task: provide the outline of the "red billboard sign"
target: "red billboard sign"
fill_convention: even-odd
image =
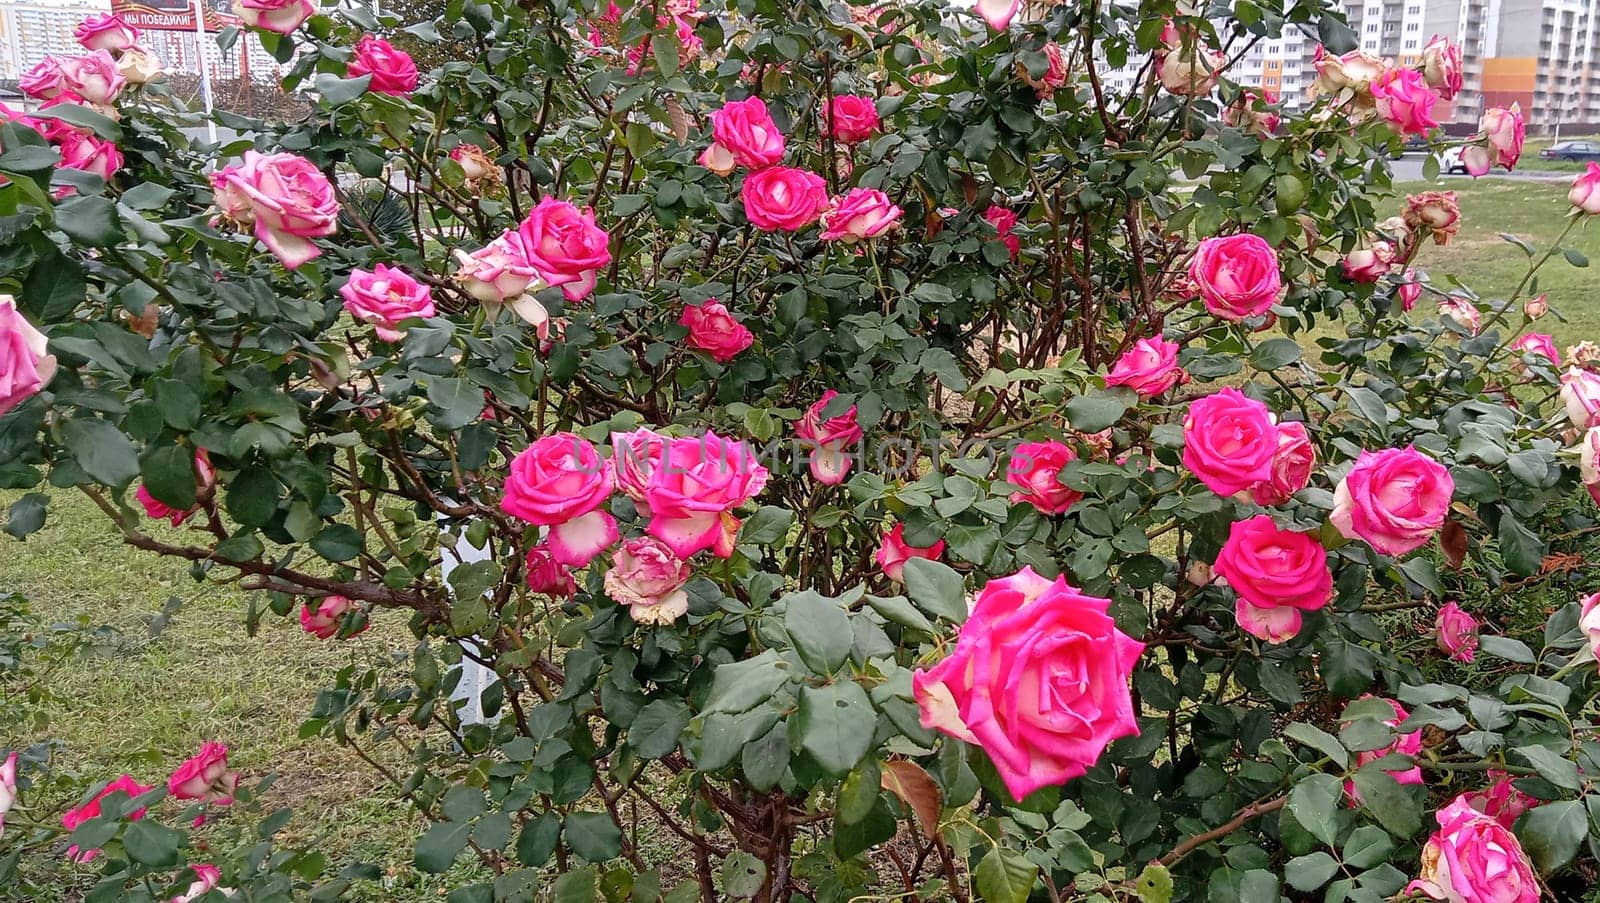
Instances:
[[[138,29],[194,32],[196,30],[194,0],[113,0],[112,10]],[[199,0],[204,13],[206,30],[213,33],[227,26],[241,24],[229,0]]]

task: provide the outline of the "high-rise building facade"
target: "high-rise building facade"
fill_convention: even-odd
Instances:
[[[74,36],[74,27],[89,14],[108,11],[108,4],[92,0],[59,0],[59,2],[0,2],[0,79],[13,80],[46,56],[83,53]]]
[[[1491,53],[1485,63],[1482,84],[1485,102],[1496,107],[1520,103],[1531,130],[1546,133],[1568,126],[1592,129],[1600,120],[1600,33],[1600,0],[1500,0],[1501,13]]]
[[[105,0],[0,0],[0,79],[13,80],[46,57],[85,53],[74,37],[74,27],[90,14],[110,12],[112,6]],[[266,52],[255,35],[243,30],[228,50],[221,49],[216,43],[217,23],[212,14],[207,14],[208,32],[202,42],[192,27],[193,13],[181,16],[191,27],[179,29],[143,29],[139,44],[154,53],[167,71],[199,74],[203,64],[212,79],[245,79],[260,82],[279,80],[285,68]]]

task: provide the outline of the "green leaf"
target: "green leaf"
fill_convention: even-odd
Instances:
[[[1363,825],[1356,828],[1346,840],[1343,848],[1342,857],[1346,865],[1357,868],[1371,868],[1385,861],[1394,847],[1388,833],[1378,826],[1372,825]]]
[[[516,853],[518,861],[527,866],[535,868],[541,867],[549,861],[559,841],[561,828],[560,817],[546,810],[523,827],[516,844]]]
[[[1548,781],[1560,788],[1576,792],[1581,791],[1582,785],[1577,764],[1546,747],[1535,745],[1516,747],[1515,752],[1524,758]]]
[[[967,616],[967,606],[963,580],[955,570],[940,562],[918,558],[912,558],[904,563],[903,575],[908,595],[923,611],[958,624],[964,622]]]
[[[1039,867],[1023,855],[996,847],[984,856],[973,871],[973,883],[979,897],[986,903],[1026,903],[1039,873]]]
[[[249,527],[260,527],[271,519],[277,508],[279,484],[271,470],[264,466],[247,466],[237,474],[227,488],[225,506],[229,514],[240,524]]]
[[[130,440],[108,421],[87,417],[79,417],[68,421],[61,428],[65,444],[85,473],[98,482],[112,488],[123,488],[140,472],[136,449]]]
[[[1523,664],[1533,664],[1536,660],[1536,656],[1527,644],[1513,638],[1490,634],[1482,634],[1479,638],[1479,648],[1482,653],[1508,661]]]
[[[433,824],[418,840],[414,852],[414,865],[420,871],[437,874],[447,871],[468,842],[471,825],[446,821]]]
[[[114,202],[104,196],[84,195],[73,198],[58,205],[55,212],[55,225],[79,243],[93,247],[109,247],[121,241],[123,236]]]
[[[782,660],[775,651],[769,649],[751,659],[719,665],[715,670],[705,707],[707,713],[721,712],[735,714],[747,711],[770,698],[798,675],[790,663]]]
[[[627,743],[644,758],[655,759],[664,757],[677,748],[679,738],[691,719],[690,709],[682,702],[676,699],[664,698],[652,701],[639,710],[628,730]]]
[[[321,73],[314,80],[315,89],[329,107],[339,106],[360,97],[368,91],[372,79],[372,75],[365,75],[354,78],[343,78],[330,73]]]
[[[141,472],[145,489],[157,500],[176,509],[187,511],[195,505],[197,488],[194,450],[183,446],[168,445],[149,449],[141,460]]]
[[[1503,512],[1500,518],[1498,536],[1502,559],[1508,570],[1523,576],[1533,576],[1540,571],[1546,551],[1546,545],[1539,536],[1526,528],[1508,512]]]
[[[1420,830],[1422,823],[1422,811],[1416,800],[1393,776],[1376,768],[1370,767],[1355,772],[1354,782],[1363,805],[1385,829],[1396,836],[1410,837]]]
[[[651,37],[651,49],[662,76],[671,76],[677,73],[680,65],[680,47],[677,35],[665,32],[658,32]]]
[[[1135,884],[1135,892],[1142,903],[1171,903],[1174,887],[1173,880],[1168,868],[1156,862],[1150,862],[1141,872]]]
[[[362,537],[353,527],[342,524],[331,524],[320,531],[310,542],[312,549],[325,559],[334,562],[345,562],[356,558],[362,548]]]
[[[605,862],[620,855],[622,835],[617,825],[606,813],[590,812],[575,812],[568,815],[564,823],[563,834],[567,844],[574,853],[591,862]]]
[[[1570,862],[1576,854],[1582,842],[1588,835],[1589,821],[1582,802],[1577,800],[1564,800],[1545,803],[1529,811],[1521,823],[1518,833],[1535,865],[1542,873],[1549,874]]]
[[[875,732],[877,716],[865,691],[854,681],[845,680],[822,687],[805,687],[800,694],[796,724],[803,749],[810,753],[825,770],[834,775],[845,775],[860,761],[870,747]]]
[[[787,596],[784,626],[796,651],[809,670],[820,676],[831,675],[844,665],[855,639],[848,615],[838,600],[822,596],[814,592],[806,591]]]
[[[141,864],[154,867],[172,867],[179,863],[178,850],[184,839],[184,834],[151,819],[141,819],[131,823],[123,837],[123,845],[130,859]]]
[[[62,103],[32,111],[29,115],[40,119],[57,120],[92,130],[99,138],[109,141],[117,141],[123,136],[120,124],[110,117],[86,106],[73,103]]]
[[[1283,731],[1284,735],[1297,742],[1310,747],[1322,753],[1341,768],[1348,767],[1348,754],[1342,743],[1334,736],[1309,724],[1295,722],[1286,726]]]
[[[1315,837],[1330,846],[1334,843],[1337,832],[1339,802],[1343,794],[1342,784],[1338,778],[1332,775],[1318,773],[1308,776],[1294,785],[1288,797],[1287,808],[1299,824]]]
[[[1116,386],[1070,399],[1064,406],[1068,421],[1074,430],[1087,433],[1096,432],[1116,424],[1139,399],[1135,391],[1123,386]]]
[[[1279,337],[1269,340],[1255,347],[1250,354],[1250,364],[1257,369],[1264,371],[1273,371],[1301,360],[1302,350],[1298,342],[1292,339]]]
[[[794,518],[794,512],[786,508],[775,506],[763,506],[753,515],[745,520],[739,530],[738,538],[739,542],[760,545],[768,545],[780,542],[786,536]]]
[[[887,621],[912,629],[930,634],[934,632],[933,624],[903,596],[881,597],[870,595],[865,596],[867,604]]]
[[[790,749],[788,742],[786,722],[780,720],[762,737],[744,745],[740,755],[742,769],[748,783],[759,792],[766,792],[777,784],[789,767]]]
[[[467,379],[457,378],[435,378],[429,382],[427,392],[430,403],[440,411],[436,414],[430,414],[430,418],[439,428],[447,430],[458,430],[475,420],[482,411],[485,403],[482,389]]]
[[[1318,851],[1289,860],[1285,866],[1284,877],[1288,884],[1295,889],[1306,892],[1312,891],[1322,886],[1337,872],[1340,863],[1326,852]]]
[[[9,509],[4,531],[16,539],[20,540],[41,528],[45,522],[49,498],[45,493],[32,492],[21,496]]]
[[[82,265],[52,247],[40,254],[28,272],[17,301],[21,309],[37,322],[50,323],[67,319],[86,296],[86,282]]]
[[[750,854],[742,851],[735,851],[724,860],[718,874],[718,884],[723,893],[732,899],[748,899],[753,897],[759,892],[766,877],[766,869],[762,861]]]

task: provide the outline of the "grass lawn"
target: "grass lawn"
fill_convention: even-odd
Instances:
[[[107,623],[123,631],[118,648],[62,674],[57,690],[71,702],[53,713],[50,725],[26,736],[0,736],[0,748],[56,737],[55,767],[85,785],[127,772],[146,783],[156,783],[206,739],[224,742],[248,781],[276,771],[266,808],[292,804],[297,812],[285,839],[317,846],[337,865],[357,858],[380,865],[386,877],[359,894],[371,900],[439,899],[452,880],[420,876],[409,865],[417,818],[347,750],[318,739],[300,741],[295,733],[317,690],[343,665],[408,650],[413,642],[398,614],[380,614],[373,629],[349,641],[328,644],[308,636],[291,620],[267,617],[259,637],[249,638],[243,629],[244,596],[236,589],[192,582],[184,565],[122,547],[97,511],[74,492],[53,492],[49,523],[23,544],[0,535],[0,587],[23,592],[49,621]],[[1489,178],[1475,182],[1451,179],[1442,185],[1400,185],[1401,196],[1437,186],[1458,191],[1463,215],[1462,232],[1448,248],[1425,247],[1417,263],[1440,287],[1451,274],[1489,299],[1502,298],[1516,285],[1528,263],[1523,252],[1495,235],[1506,231],[1545,248],[1565,226],[1567,184]],[[1555,257],[1538,280],[1554,312],[1539,324],[1565,346],[1585,338],[1600,340],[1600,301],[1594,296],[1595,276]],[[48,878],[62,899],[75,899],[92,880],[95,870],[63,862]],[[1568,245],[1600,260],[1600,231],[1582,223]],[[166,629],[151,637],[147,623],[173,595],[184,601]],[[0,492],[0,505],[9,505],[20,492]]]

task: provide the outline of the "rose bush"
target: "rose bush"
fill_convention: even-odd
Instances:
[[[39,529],[55,492],[85,493],[123,542],[257,592],[246,621],[288,617],[328,644],[368,630],[394,654],[331,673],[300,733],[356,747],[428,825],[415,841],[414,866],[451,877],[451,900],[983,899],[1379,900],[1399,893],[1494,901],[1586,886],[1600,811],[1593,718],[1600,626],[1593,564],[1600,352],[1539,339],[1538,270],[1588,262],[1572,247],[1507,244],[1528,263],[1519,283],[1471,288],[1429,272],[1429,254],[1461,226],[1449,193],[1396,197],[1384,163],[1406,134],[1427,133],[1461,83],[1460,52],[1442,37],[1414,64],[1362,54],[1340,15],[1317,4],[1213,6],[1206,20],[1170,4],[824,4],[523,4],[470,0],[404,30],[371,8],[243,0],[240,13],[315,105],[303,122],[218,117],[243,136],[218,146],[197,142],[161,79],[125,80],[119,66],[150,61],[112,22],[85,25],[86,56],[40,64],[22,86],[48,106],[0,125],[0,487],[18,491],[5,530],[20,540]],[[55,861],[95,899],[338,898],[374,872],[274,841],[289,816],[259,809],[271,776],[232,769],[219,737],[170,774],[97,774],[52,812],[48,751],[26,750],[0,773],[0,879],[33,880],[19,862]],[[1290,29],[1319,40],[1316,90],[1292,103],[1232,75],[1246,49]],[[1514,108],[1491,111],[1465,146],[1477,160],[1515,166],[1524,130]],[[1573,183],[1568,232],[1600,212],[1600,168]],[[420,43],[474,46],[478,53],[419,74],[409,52]],[[1141,74],[1130,90],[1110,90],[1107,69],[1130,61]],[[380,219],[362,191],[375,186],[400,213]],[[1530,627],[1506,609],[1546,601]]]

